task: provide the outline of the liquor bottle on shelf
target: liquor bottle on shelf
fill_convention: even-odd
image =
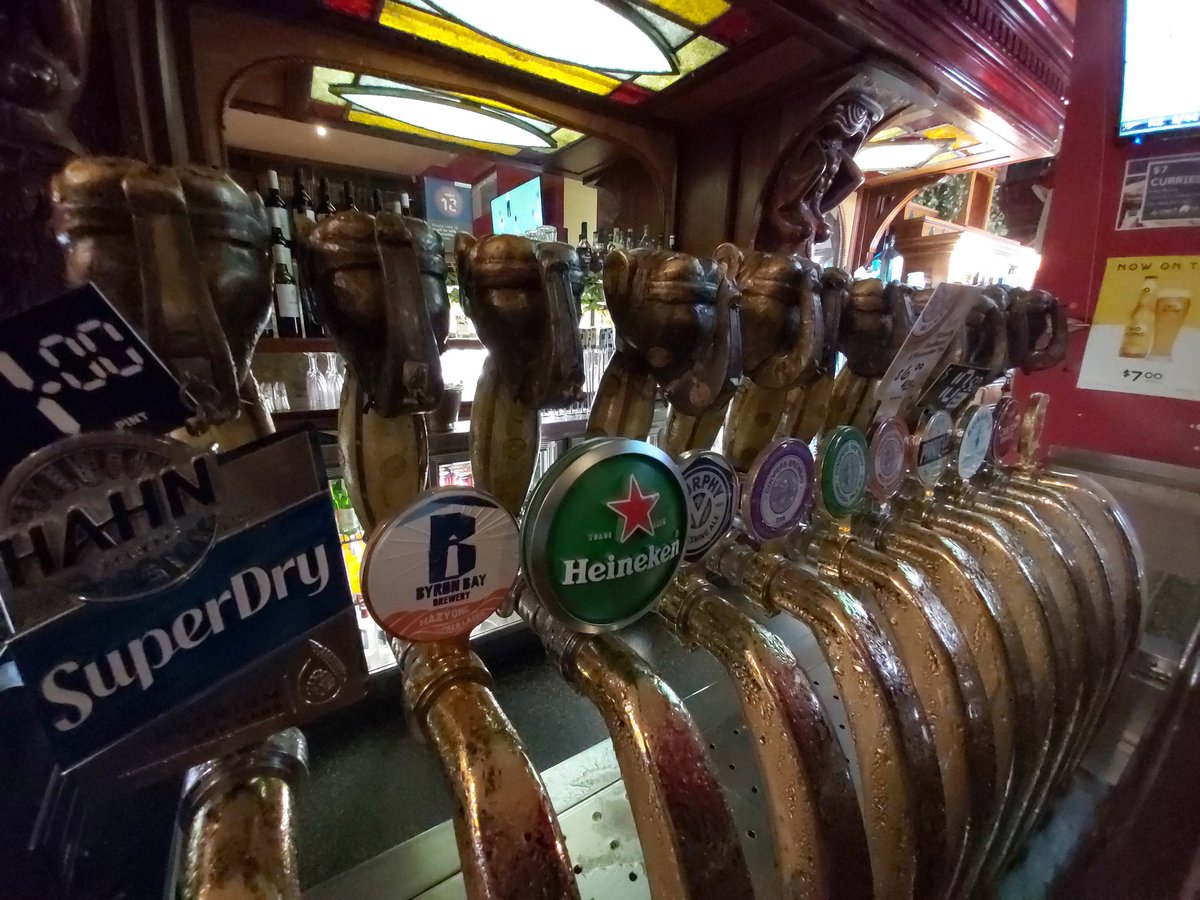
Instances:
[[[372,191],[371,211],[374,215],[382,212],[385,210],[382,190],[377,188]]]
[[[641,248],[649,249],[653,249],[654,243],[649,231],[649,225],[647,224],[643,226],[643,231],[637,246]]]
[[[610,230],[607,242],[605,246],[605,255],[614,251],[622,248],[620,228],[614,228]]]
[[[292,228],[291,217],[288,205],[284,200],[280,191],[278,174],[276,170],[267,170],[265,174],[266,188],[263,198],[267,212],[269,224],[272,229],[279,229],[282,235],[285,247],[288,248],[288,260],[290,265],[290,255]]]
[[[357,212],[358,208],[355,202],[355,193],[353,183],[349,180],[343,181],[343,208],[347,210],[353,210]]]
[[[676,241],[676,237],[674,234],[670,234],[668,240],[668,244],[666,249],[673,251],[677,249]]]
[[[624,238],[624,243],[623,245],[625,249],[630,250],[636,249],[637,245],[634,235],[634,229],[630,228],[626,230]]]
[[[291,257],[282,230],[277,227],[272,227],[271,236],[271,249],[273,264],[273,275],[275,315],[277,324],[277,336],[285,338],[304,337],[298,287],[291,269]]]
[[[329,180],[323,176],[319,181],[318,200],[318,204],[316,212],[316,218],[318,222],[324,218],[335,213],[337,210],[331,199]]]
[[[405,216],[412,216],[410,197],[408,192],[402,192],[400,199],[401,214]]]
[[[587,221],[581,223],[581,230],[578,244],[576,249],[581,267],[585,272],[592,268],[593,256],[593,249],[591,244],[588,239],[588,230]]]
[[[601,239],[601,233],[598,229],[594,232],[593,243],[593,249],[591,266],[592,272],[598,274],[602,272],[605,255],[604,245]]]
[[[293,191],[291,201],[291,206],[293,225],[297,219],[307,218],[311,221],[316,221],[316,213],[312,199],[305,186],[301,169],[297,167],[293,173]]]
[[[398,215],[405,215],[401,201],[395,200],[390,203],[389,208],[390,211]]]

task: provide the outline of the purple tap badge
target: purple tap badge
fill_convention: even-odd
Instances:
[[[741,505],[743,522],[752,535],[760,540],[770,540],[787,533],[798,525],[809,507],[812,498],[814,465],[813,457],[807,445],[798,439],[785,438],[776,441],[766,447],[752,465],[747,477]]]

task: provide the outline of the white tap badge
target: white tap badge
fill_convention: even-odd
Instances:
[[[362,583],[365,604],[378,624],[392,636],[418,641],[440,640],[466,635],[500,606],[517,579],[519,564],[519,531],[514,518],[491,496],[478,490],[453,488],[430,492],[378,529],[371,539],[365,553]]]

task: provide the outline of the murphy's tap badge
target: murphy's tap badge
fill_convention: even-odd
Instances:
[[[686,452],[679,458],[681,474],[687,492],[688,535],[684,552],[684,562],[698,562],[720,541],[732,526],[737,504],[737,475],[731,464],[721,455],[707,449]]]
[[[950,464],[953,439],[953,419],[945,410],[937,409],[928,413],[916,430],[910,442],[911,454],[911,467],[921,485],[927,488],[935,487]]]
[[[586,441],[564,454],[545,474],[530,499],[523,528],[521,546],[522,563],[531,586],[544,606],[562,621],[581,632],[596,633],[617,629],[646,613],[671,582],[681,564],[688,536],[688,513],[686,488],[672,460],[658,448],[642,441],[600,438]]]
[[[426,493],[398,515],[375,529],[363,559],[363,600],[374,619],[389,635],[415,641],[433,641],[466,635],[500,606],[518,577],[519,532],[514,518],[491,496],[475,489],[447,488]]]
[[[907,475],[910,432],[902,418],[890,417],[874,423],[870,433],[867,467],[868,488],[874,499],[882,503],[892,499],[900,492]]]
[[[38,451],[17,466],[0,487],[0,568],[6,625],[15,633],[8,646],[63,770],[91,764],[110,775],[163,774],[257,739],[360,696],[364,672],[353,608],[319,454],[307,432],[275,436],[221,456],[201,455],[170,439],[113,431],[67,437]]]
[[[866,494],[868,478],[867,471],[867,446],[865,438],[857,428],[844,425],[833,428],[821,440],[818,457],[821,488],[821,504],[827,513],[834,518],[846,518],[860,505]]]
[[[992,436],[993,424],[993,406],[969,406],[960,418],[956,432],[957,450],[955,460],[957,474],[961,480],[969,480],[981,469],[987,457]]]
[[[799,524],[809,507],[812,498],[814,461],[810,450],[804,442],[793,438],[784,438],[775,441],[764,448],[752,465],[747,475],[741,503],[741,516],[746,529],[760,541],[771,540],[789,532]]]

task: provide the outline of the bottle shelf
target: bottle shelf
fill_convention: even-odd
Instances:
[[[289,353],[338,352],[333,338],[324,337],[320,338],[261,338],[256,347],[256,352],[274,354]],[[483,345],[478,338],[460,337],[451,337],[446,342],[446,349],[481,349]]]

